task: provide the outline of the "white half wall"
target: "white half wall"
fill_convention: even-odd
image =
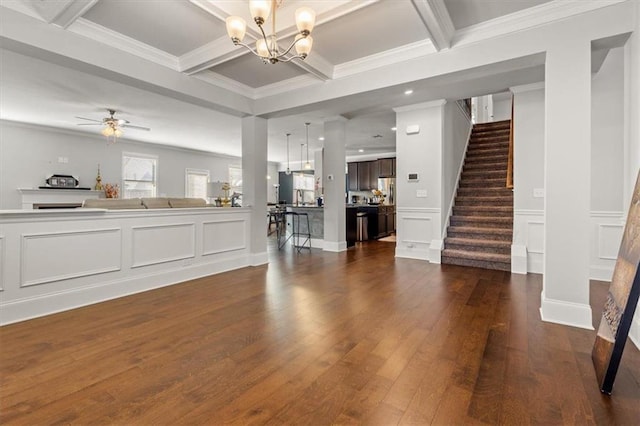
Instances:
[[[0,212],[0,324],[8,324],[71,309],[250,265],[250,208],[186,208],[182,209],[124,210],[76,209],[72,210],[36,210]]]

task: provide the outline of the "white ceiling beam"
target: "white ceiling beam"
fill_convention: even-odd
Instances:
[[[439,51],[443,49],[447,49],[451,46],[451,42],[455,29],[443,0],[411,0],[414,7],[425,26],[429,34],[434,47]]]
[[[66,5],[49,23],[65,28],[65,29],[81,17],[99,1],[97,0],[75,0],[66,4]]]

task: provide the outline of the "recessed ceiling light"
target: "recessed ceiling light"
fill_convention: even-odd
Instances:
[[[364,149],[359,149],[358,152],[360,153],[364,152]]]
[[[319,141],[323,141],[326,139],[323,137],[319,137],[318,139]]]
[[[411,95],[413,92],[413,90],[411,89],[409,89],[405,91],[404,94],[407,95]]]
[[[396,127],[392,127],[391,129],[392,131],[396,131],[398,129]]]

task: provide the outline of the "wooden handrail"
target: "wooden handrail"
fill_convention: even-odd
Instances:
[[[513,167],[514,145],[514,98],[512,94],[511,113],[510,131],[509,138],[509,143],[508,160],[507,169],[506,184],[506,188],[510,189],[514,189],[513,178]]]

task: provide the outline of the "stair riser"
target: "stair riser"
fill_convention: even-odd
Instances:
[[[456,198],[455,204],[459,206],[469,206],[467,207],[476,206],[500,206],[513,207],[513,200],[511,199],[494,200],[492,199]]]
[[[500,156],[507,156],[508,158],[508,152],[502,149],[487,149],[489,150],[484,150],[468,152],[466,156],[467,160],[469,158],[480,158]]]
[[[512,234],[503,234],[495,232],[463,232],[452,230],[450,227],[447,232],[447,237],[458,238],[474,239],[475,238],[480,239],[502,241],[512,241]]]
[[[453,214],[462,216],[467,215],[478,215],[498,217],[513,217],[513,211],[511,208],[503,210],[500,210],[496,208],[492,208],[472,207],[461,207],[457,206],[453,208]]]
[[[461,181],[467,182],[470,181],[474,181],[478,180],[485,181],[489,179],[494,179],[505,178],[506,180],[505,173],[500,170],[494,171],[471,171],[462,173]]]
[[[485,153],[491,151],[497,151],[501,154],[508,155],[508,147],[497,145],[488,145],[484,146],[480,145],[475,146],[469,146],[467,150],[467,155],[472,154],[481,153]]]
[[[509,143],[508,138],[504,138],[500,137],[499,138],[491,137],[475,137],[471,136],[468,147],[489,147],[493,146],[500,147],[506,147],[508,150]]]
[[[458,188],[458,196],[461,197],[510,197],[512,194],[511,190],[503,187],[499,188],[482,188],[466,187]]]
[[[476,227],[486,228],[513,229],[513,221],[509,219],[510,220],[505,220],[506,218],[493,218],[493,220],[476,220],[460,217],[454,216],[450,218],[450,225],[453,226]]]
[[[502,189],[506,189],[506,179],[501,178],[499,179],[486,179],[480,182],[473,180],[462,180],[458,183],[460,188],[481,188]]]
[[[508,153],[503,155],[495,155],[484,157],[465,157],[465,164],[476,163],[480,163],[484,164],[487,163],[504,162],[508,161]]]
[[[441,263],[446,264],[464,266],[481,268],[486,269],[506,271],[510,271],[510,264],[495,262],[489,262],[477,260],[467,259],[454,258],[450,258],[446,256],[442,256]]]
[[[463,250],[470,251],[485,253],[497,254],[506,255],[510,255],[510,251],[511,251],[510,247],[505,248],[497,247],[487,247],[474,245],[456,244],[445,243],[445,249]]]
[[[476,163],[466,163],[463,167],[463,172],[472,171],[492,171],[499,170],[504,171],[506,177],[507,166],[507,162],[502,162],[486,163],[478,162]]]
[[[467,149],[467,153],[471,152],[480,151],[485,151],[489,149],[500,149],[508,153],[509,151],[509,144],[505,142],[499,142],[497,143],[470,143]]]

